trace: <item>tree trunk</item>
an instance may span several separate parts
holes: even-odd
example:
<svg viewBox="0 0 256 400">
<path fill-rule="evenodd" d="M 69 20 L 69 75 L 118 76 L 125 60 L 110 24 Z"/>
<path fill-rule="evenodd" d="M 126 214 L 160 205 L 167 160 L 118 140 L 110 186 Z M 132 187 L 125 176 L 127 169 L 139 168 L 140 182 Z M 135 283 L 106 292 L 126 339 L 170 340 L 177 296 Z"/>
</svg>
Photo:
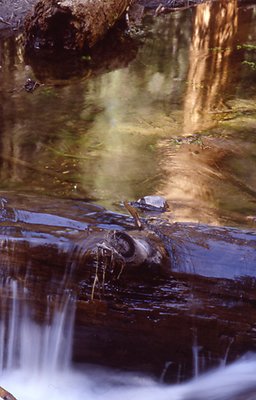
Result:
<svg viewBox="0 0 256 400">
<path fill-rule="evenodd" d="M 72 50 L 79 50 L 93 47 L 98 41 L 102 39 L 108 30 L 122 17 L 132 0 L 41 0 L 36 5 L 33 13 L 27 17 L 25 24 L 25 28 L 26 46 L 34 48 L 58 48 Z"/>
</svg>

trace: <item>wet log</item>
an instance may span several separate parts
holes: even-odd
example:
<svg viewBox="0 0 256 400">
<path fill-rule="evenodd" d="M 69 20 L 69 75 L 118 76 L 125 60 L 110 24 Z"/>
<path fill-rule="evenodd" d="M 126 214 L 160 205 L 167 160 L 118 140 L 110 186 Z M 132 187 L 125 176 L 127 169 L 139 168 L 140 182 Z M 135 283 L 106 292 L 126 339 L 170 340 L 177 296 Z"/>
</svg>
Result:
<svg viewBox="0 0 256 400">
<path fill-rule="evenodd" d="M 32 14 L 28 16 L 25 22 L 25 35 L 26 47 L 31 48 L 49 48 L 73 50 L 81 50 L 85 48 L 91 48 L 104 37 L 108 30 L 113 27 L 118 20 L 123 16 L 128 6 L 131 4 L 132 0 L 96 0 L 92 1 L 88 0 L 41 0 L 36 5 Z"/>
<path fill-rule="evenodd" d="M 6 196 L 0 209 L 1 277 L 18 279 L 24 284 L 37 320 L 44 320 L 44 299 L 59 292 L 63 284 L 77 294 L 76 316 L 74 330 L 73 360 L 77 362 L 91 362 L 115 367 L 149 372 L 159 377 L 163 374 L 166 380 L 175 381 L 187 378 L 194 374 L 235 359 L 248 351 L 256 351 L 256 233 L 252 230 L 242 230 L 224 227 L 214 227 L 199 225 L 157 223 L 141 230 L 135 230 L 132 219 L 125 215 L 111 213 L 101 207 L 82 202 L 21 197 L 14 194 L 12 199 Z M 164 255 L 164 248 L 170 253 L 168 259 Z"/>
</svg>

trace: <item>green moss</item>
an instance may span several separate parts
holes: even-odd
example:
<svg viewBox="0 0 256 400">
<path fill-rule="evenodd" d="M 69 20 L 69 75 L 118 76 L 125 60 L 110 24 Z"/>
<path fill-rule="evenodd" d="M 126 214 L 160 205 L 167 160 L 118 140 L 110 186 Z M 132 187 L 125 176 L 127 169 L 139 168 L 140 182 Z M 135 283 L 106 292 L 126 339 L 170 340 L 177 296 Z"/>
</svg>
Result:
<svg viewBox="0 0 256 400">
<path fill-rule="evenodd" d="M 57 95 L 56 91 L 53 87 L 49 86 L 44 86 L 41 91 L 41 95 L 45 96 L 46 97 L 56 97 Z"/>
<path fill-rule="evenodd" d="M 251 51 L 256 50 L 256 45 L 250 44 L 244 44 L 240 45 L 237 45 L 237 49 L 239 50 L 241 49 L 245 49 Z"/>
<path fill-rule="evenodd" d="M 219 47 L 212 47 L 214 48 L 209 48 L 209 51 L 214 52 L 222 52 L 229 51 L 230 49 L 229 47 L 225 48 Z"/>
<path fill-rule="evenodd" d="M 256 70 L 256 62 L 244 60 L 242 63 L 244 65 L 245 65 L 249 66 L 252 70 Z"/>
<path fill-rule="evenodd" d="M 82 61 L 91 61 L 91 56 L 89 55 L 83 55 L 81 58 Z"/>
</svg>

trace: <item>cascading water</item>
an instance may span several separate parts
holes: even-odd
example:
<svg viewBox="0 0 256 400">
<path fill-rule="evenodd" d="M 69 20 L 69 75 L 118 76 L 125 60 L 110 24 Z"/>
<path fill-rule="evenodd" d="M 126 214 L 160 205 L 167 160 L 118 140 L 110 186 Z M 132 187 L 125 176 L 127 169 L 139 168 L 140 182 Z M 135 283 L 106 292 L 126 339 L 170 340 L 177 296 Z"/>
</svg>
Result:
<svg viewBox="0 0 256 400">
<path fill-rule="evenodd" d="M 44 296 L 38 293 L 39 301 L 35 303 L 31 298 L 31 288 L 26 287 L 26 278 L 25 283 L 21 280 L 8 276 L 8 266 L 4 264 L 5 270 L 1 271 L 3 275 L 0 281 L 0 290 L 1 294 L 0 305 L 0 385 L 11 390 L 18 399 L 45 399 L 45 388 L 49 387 L 70 369 L 70 363 L 72 352 L 72 343 L 75 309 L 75 297 L 72 292 L 61 285 L 58 292 Z M 31 278 L 27 269 L 27 273 L 28 283 Z"/>
<path fill-rule="evenodd" d="M 45 309 L 37 322 L 33 308 L 30 303 L 29 291 L 22 282 L 10 277 L 1 279 L 1 313 L 0 336 L 0 365 L 1 371 L 0 384 L 15 395 L 18 400 L 45 400 L 50 398 L 54 400 L 77 400 L 83 398 L 90 400 L 114 400 L 121 397 L 125 400 L 135 399 L 148 400 L 215 400 L 250 400 L 255 399 L 255 392 L 256 356 L 251 356 L 229 366 L 223 366 L 214 371 L 195 378 L 190 382 L 177 385 L 167 386 L 145 377 L 104 370 L 90 366 L 85 366 L 83 370 L 77 371 L 71 366 L 72 338 L 75 310 L 75 299 L 71 291 L 64 289 L 62 295 L 50 295 L 46 297 Z"/>
<path fill-rule="evenodd" d="M 1 305 L 0 340 L 0 369 L 2 373 L 14 369 L 28 369 L 31 371 L 41 373 L 51 373 L 60 369 L 67 369 L 71 358 L 72 342 L 72 333 L 74 313 L 74 300 L 71 294 L 68 292 L 53 298 L 50 295 L 46 300 L 46 311 L 43 317 L 44 321 L 41 325 L 33 320 L 32 313 L 29 304 L 28 290 L 25 288 L 16 280 L 9 278 L 1 281 L 2 300 Z"/>
<path fill-rule="evenodd" d="M 121 397 L 125 400 L 137 399 L 148 400 L 256 400 L 256 356 L 252 355 L 229 366 L 225 366 L 229 347 L 220 368 L 206 374 L 201 374 L 200 345 L 195 331 L 195 339 L 191 351 L 194 363 L 194 378 L 190 382 L 168 386 L 158 381 L 146 377 L 115 371 L 108 371 L 87 365 L 77 368 L 71 364 L 73 331 L 76 307 L 76 296 L 73 290 L 72 280 L 76 269 L 75 256 L 80 257 L 84 250 L 78 247 L 77 254 L 72 246 L 70 252 L 70 243 L 65 241 L 61 235 L 54 237 L 49 235 L 48 231 L 43 235 L 27 228 L 22 226 L 22 236 L 15 224 L 14 235 L 10 236 L 10 227 L 7 233 L 3 230 L 1 245 L 0 276 L 0 385 L 10 392 L 19 400 L 81 400 L 81 398 L 89 400 L 116 400 Z M 36 252 L 32 263 L 27 254 L 37 247 L 44 247 L 40 260 L 46 259 L 49 242 L 53 246 L 57 241 L 58 245 L 55 249 L 52 264 L 37 263 Z M 30 238 L 30 248 L 26 247 L 26 242 L 18 248 L 19 241 L 24 237 Z M 66 259 L 66 269 L 60 254 L 63 249 L 71 256 Z M 172 362 L 170 359 L 163 371 L 162 379 Z"/>
</svg>

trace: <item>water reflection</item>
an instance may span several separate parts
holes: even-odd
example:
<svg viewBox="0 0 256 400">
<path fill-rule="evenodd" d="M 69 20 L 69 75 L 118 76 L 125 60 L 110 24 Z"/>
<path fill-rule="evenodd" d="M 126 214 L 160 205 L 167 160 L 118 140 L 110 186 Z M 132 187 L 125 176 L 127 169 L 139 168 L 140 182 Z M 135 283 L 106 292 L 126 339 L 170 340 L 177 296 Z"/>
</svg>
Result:
<svg viewBox="0 0 256 400">
<path fill-rule="evenodd" d="M 255 191 L 255 184 L 248 188 L 243 182 L 250 175 L 249 168 L 241 179 L 237 176 L 240 171 L 234 169 L 230 172 L 230 160 L 241 158 L 249 164 L 250 152 L 237 138 L 227 139 L 231 132 L 227 129 L 220 132 L 215 129 L 210 132 L 210 136 L 222 137 L 218 139 L 198 137 L 175 149 L 168 140 L 163 142 L 160 149 L 164 149 L 163 165 L 166 173 L 170 178 L 160 192 L 178 207 L 175 214 L 177 219 L 186 220 L 201 220 L 202 214 L 205 221 L 216 224 L 224 223 L 228 213 L 233 210 L 232 219 L 239 219 L 236 204 L 241 204 L 248 209 L 254 209 Z M 184 99 L 184 121 L 183 130 L 185 135 L 204 130 L 215 125 L 224 116 L 223 110 L 232 109 L 228 102 L 233 97 L 236 88 L 234 84 L 238 79 L 241 68 L 242 53 L 238 54 L 236 50 L 237 43 L 243 43 L 248 37 L 251 15 L 247 12 L 245 24 L 239 17 L 238 2 L 233 0 L 229 2 L 223 1 L 205 3 L 196 8 L 192 39 L 190 47 L 187 89 Z M 256 147 L 253 146 L 253 155 Z"/>
<path fill-rule="evenodd" d="M 219 108 L 222 104 L 226 89 L 228 88 L 232 74 L 232 55 L 238 27 L 238 9 L 237 0 L 232 0 L 228 2 L 223 0 L 218 2 L 213 2 L 204 4 L 197 8 L 195 17 L 193 33 L 190 48 L 188 78 L 187 82 L 188 88 L 185 96 L 184 105 L 184 131 L 189 133 L 207 127 L 212 124 L 212 118 L 210 111 Z"/>
<path fill-rule="evenodd" d="M 237 114 L 224 114 L 224 110 L 241 108 L 241 98 L 245 97 L 247 104 L 250 96 L 250 108 L 254 111 L 255 85 L 253 72 L 241 63 L 246 57 L 246 49 L 238 50 L 236 45 L 256 41 L 254 8 L 238 8 L 236 0 L 202 4 L 195 9 L 156 18 L 146 17 L 143 26 L 145 33 L 139 49 L 131 43 L 131 54 L 124 56 L 117 51 L 110 64 L 101 62 L 97 57 L 89 63 L 79 60 L 69 62 L 67 70 L 27 58 L 31 66 L 24 65 L 19 38 L 3 39 L 0 44 L 1 66 L 0 74 L 1 92 L 0 119 L 0 168 L 1 188 L 50 194 L 57 196 L 96 199 L 107 206 L 126 198 L 133 199 L 148 194 L 164 194 L 171 202 L 177 219 L 198 220 L 222 224 L 227 217 L 230 223 L 243 224 L 243 215 L 253 214 L 255 185 L 255 148 L 251 134 L 255 128 L 254 115 L 243 115 L 243 131 L 238 129 L 241 124 Z M 191 144 L 182 143 L 178 145 L 172 138 L 206 130 L 202 137 Z M 23 87 L 27 77 L 39 79 L 44 84 L 32 94 L 25 93 Z M 248 189 L 246 179 L 249 173 L 250 180 Z"/>
</svg>

